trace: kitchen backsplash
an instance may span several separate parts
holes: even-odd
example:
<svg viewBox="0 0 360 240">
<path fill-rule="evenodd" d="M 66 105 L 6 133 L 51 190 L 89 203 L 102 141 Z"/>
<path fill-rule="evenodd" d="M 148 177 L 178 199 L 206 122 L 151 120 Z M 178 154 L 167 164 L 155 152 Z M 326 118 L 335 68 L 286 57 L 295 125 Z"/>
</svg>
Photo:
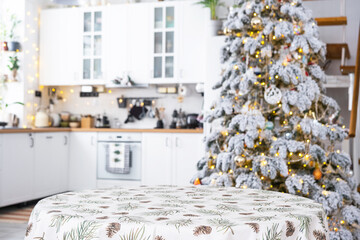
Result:
<svg viewBox="0 0 360 240">
<path fill-rule="evenodd" d="M 53 111 L 59 113 L 63 111 L 67 111 L 74 115 L 87 114 L 96 115 L 105 113 L 109 117 L 111 126 L 113 126 L 114 120 L 117 117 L 121 123 L 121 128 L 155 128 L 157 119 L 147 117 L 141 120 L 137 120 L 133 123 L 124 123 L 128 114 L 128 108 L 119 108 L 117 102 L 118 97 L 150 98 L 155 97 L 155 107 L 159 108 L 161 107 L 165 108 L 164 115 L 164 120 L 165 128 L 168 128 L 172 118 L 171 116 L 174 109 L 178 110 L 181 108 L 186 114 L 193 113 L 201 114 L 203 106 L 203 97 L 195 91 L 195 85 L 191 84 L 186 86 L 188 89 L 187 94 L 184 98 L 182 104 L 177 101 L 178 94 L 158 94 L 156 86 L 151 85 L 147 88 L 121 89 L 109 89 L 104 93 L 100 93 L 98 97 L 80 97 L 80 93 L 81 87 L 75 86 L 57 87 L 56 90 L 57 95 L 62 97 L 64 100 L 56 100 Z M 48 88 L 46 86 L 42 91 L 43 96 L 41 102 L 41 106 L 49 106 Z"/>
</svg>

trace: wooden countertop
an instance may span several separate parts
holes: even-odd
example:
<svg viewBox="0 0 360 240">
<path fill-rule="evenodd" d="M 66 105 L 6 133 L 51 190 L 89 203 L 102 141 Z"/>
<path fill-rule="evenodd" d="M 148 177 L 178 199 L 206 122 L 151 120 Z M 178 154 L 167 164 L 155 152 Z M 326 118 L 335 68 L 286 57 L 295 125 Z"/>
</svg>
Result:
<svg viewBox="0 0 360 240">
<path fill-rule="evenodd" d="M 162 133 L 203 133 L 203 129 L 124 129 L 104 128 L 20 128 L 16 129 L 0 129 L 0 134 L 3 133 L 33 133 L 54 132 L 135 132 Z"/>
</svg>

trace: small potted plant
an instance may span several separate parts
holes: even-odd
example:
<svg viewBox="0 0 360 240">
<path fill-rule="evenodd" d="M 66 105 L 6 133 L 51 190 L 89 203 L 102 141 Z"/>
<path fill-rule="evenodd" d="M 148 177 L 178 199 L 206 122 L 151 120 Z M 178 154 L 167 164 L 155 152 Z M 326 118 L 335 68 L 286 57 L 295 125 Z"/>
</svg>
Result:
<svg viewBox="0 0 360 240">
<path fill-rule="evenodd" d="M 16 34 L 16 29 L 19 23 L 20 25 L 21 21 L 22 20 L 18 20 L 16 14 L 12 14 L 10 18 L 10 26 L 9 36 L 9 40 L 7 44 L 8 48 L 8 52 L 9 51 L 19 52 L 21 50 L 21 46 L 19 41 L 17 41 L 18 37 Z"/>
<path fill-rule="evenodd" d="M 9 64 L 7 65 L 8 69 L 12 72 L 13 81 L 17 81 L 16 76 L 17 78 L 17 72 L 20 67 L 19 64 L 19 60 L 16 54 L 14 56 L 10 56 L 9 59 Z"/>
<path fill-rule="evenodd" d="M 210 10 L 210 20 L 211 18 L 210 25 L 210 32 L 211 34 L 216 36 L 221 28 L 222 27 L 222 23 L 221 20 L 219 20 L 216 14 L 216 8 L 219 6 L 223 6 L 224 4 L 218 0 L 203 0 L 197 3 L 203 6 L 203 7 L 211 9 Z"/>
</svg>

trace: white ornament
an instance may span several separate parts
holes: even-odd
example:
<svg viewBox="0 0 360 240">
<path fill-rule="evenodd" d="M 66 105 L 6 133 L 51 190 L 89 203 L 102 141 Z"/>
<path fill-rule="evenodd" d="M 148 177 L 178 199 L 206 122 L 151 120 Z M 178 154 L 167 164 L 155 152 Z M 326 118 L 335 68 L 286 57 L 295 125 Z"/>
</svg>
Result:
<svg viewBox="0 0 360 240">
<path fill-rule="evenodd" d="M 270 85 L 265 91 L 264 96 L 266 102 L 272 105 L 276 104 L 281 101 L 282 95 L 281 90 L 274 85 Z"/>
</svg>

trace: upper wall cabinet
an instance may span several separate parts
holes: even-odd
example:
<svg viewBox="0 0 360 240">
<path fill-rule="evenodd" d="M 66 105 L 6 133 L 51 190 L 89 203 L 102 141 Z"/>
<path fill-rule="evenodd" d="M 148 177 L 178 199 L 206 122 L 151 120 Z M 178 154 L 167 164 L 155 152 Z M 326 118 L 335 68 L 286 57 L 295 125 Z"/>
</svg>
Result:
<svg viewBox="0 0 360 240">
<path fill-rule="evenodd" d="M 168 83 L 192 83 L 203 82 L 205 77 L 206 20 L 208 16 L 207 11 L 193 1 L 173 1 L 169 2 L 160 2 L 123 4 L 101 7 L 76 8 L 43 10 L 41 15 L 40 42 L 40 84 L 45 85 L 101 85 L 110 84 L 116 78 L 130 76 L 137 83 L 157 84 Z"/>
<path fill-rule="evenodd" d="M 81 42 L 82 38 L 80 30 L 81 28 L 81 17 L 79 10 L 75 8 L 70 8 L 66 9 L 55 9 L 43 10 L 41 13 L 40 38 L 40 85 L 72 85 L 79 84 L 80 74 L 80 64 Z"/>
<path fill-rule="evenodd" d="M 161 83 L 176 82 L 179 76 L 178 72 L 179 50 L 179 31 L 181 24 L 180 18 L 182 11 L 182 4 L 178 2 L 167 2 L 165 3 L 159 3 L 153 4 L 150 8 L 150 19 L 151 25 L 149 29 L 151 29 L 150 34 L 151 44 L 150 51 L 151 83 Z"/>
<path fill-rule="evenodd" d="M 103 57 L 107 64 L 104 67 L 106 84 L 111 84 L 112 80 L 118 77 L 123 77 L 129 73 L 130 69 L 130 56 L 131 50 L 129 47 L 129 34 L 131 30 L 129 26 L 129 17 L 132 15 L 129 13 L 128 4 L 120 4 L 118 5 L 113 5 L 105 10 L 104 22 L 103 27 Z"/>
<path fill-rule="evenodd" d="M 81 33 L 82 47 L 80 64 L 81 66 L 81 73 L 80 80 L 82 84 L 86 84 L 90 85 L 93 84 L 104 84 L 106 76 L 104 69 L 105 64 L 104 51 L 104 20 L 107 11 L 103 8 L 86 8 L 80 10 L 81 14 L 81 27 L 82 25 Z"/>
</svg>

